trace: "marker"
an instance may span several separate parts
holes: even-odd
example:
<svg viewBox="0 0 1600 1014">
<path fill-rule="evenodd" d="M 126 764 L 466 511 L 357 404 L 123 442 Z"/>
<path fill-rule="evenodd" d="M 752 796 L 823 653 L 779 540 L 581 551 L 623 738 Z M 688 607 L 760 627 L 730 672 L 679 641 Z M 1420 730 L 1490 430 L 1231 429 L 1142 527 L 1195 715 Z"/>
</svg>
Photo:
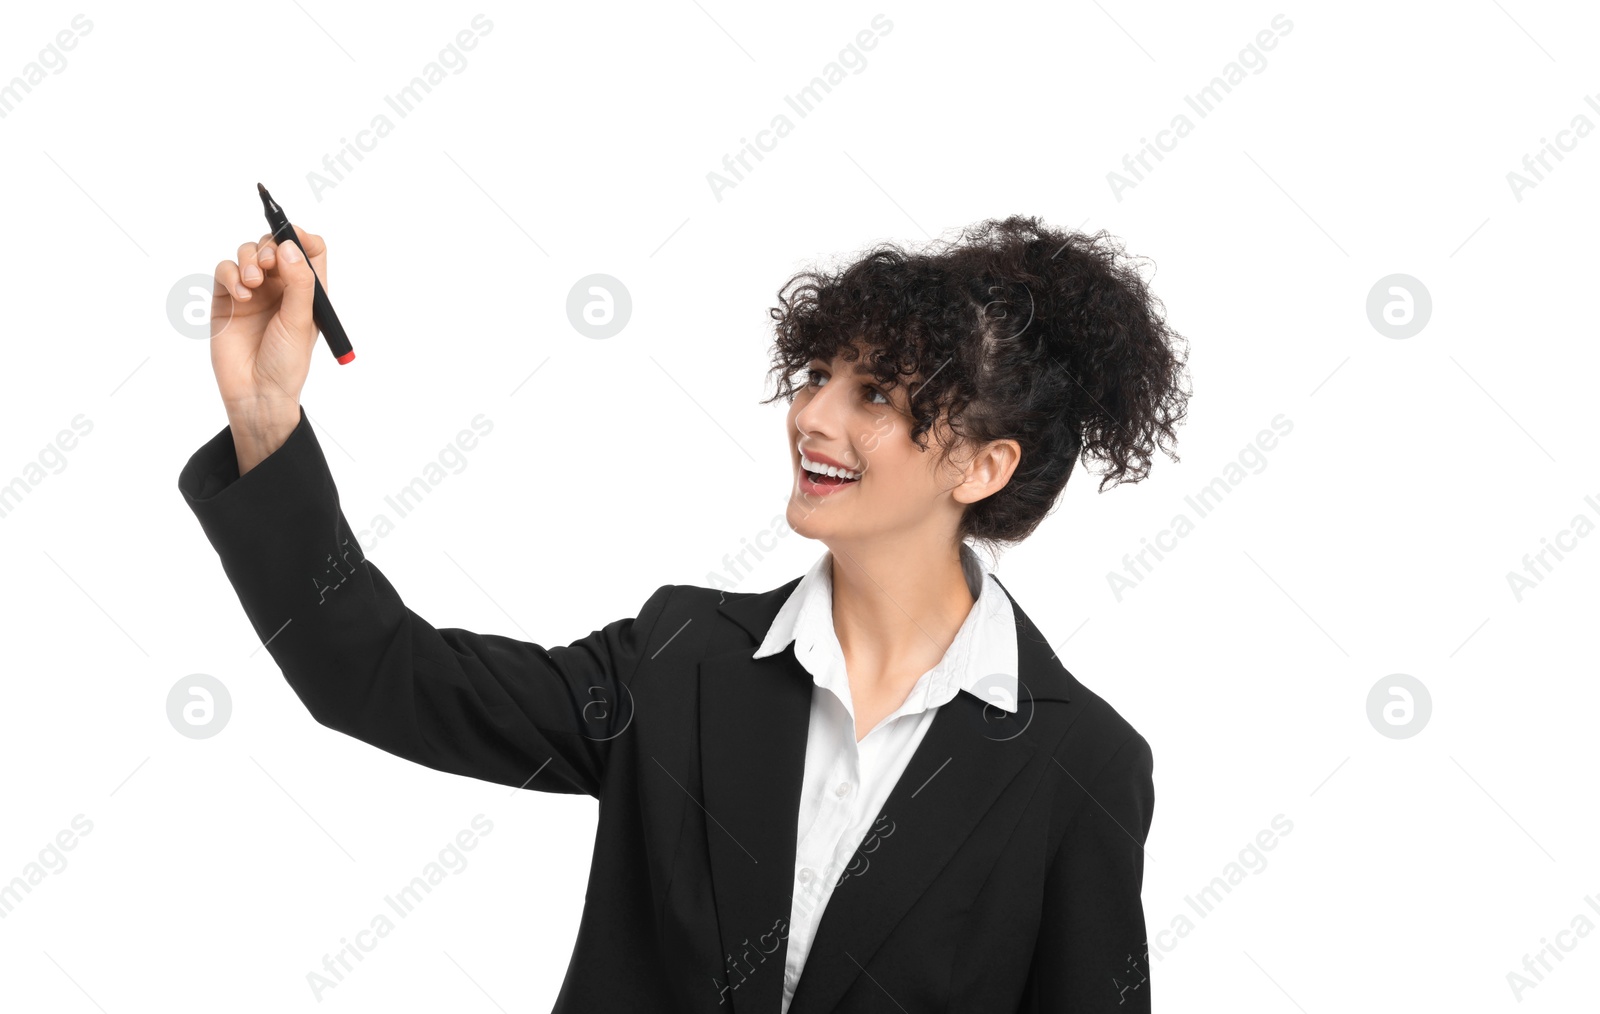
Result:
<svg viewBox="0 0 1600 1014">
<path fill-rule="evenodd" d="M 313 267 L 314 288 L 313 307 L 313 319 L 339 364 L 346 364 L 356 357 L 347 336 Z M 258 190 L 273 239 L 279 243 L 292 242 L 302 250 L 307 266 L 311 265 L 310 255 L 305 251 L 282 209 L 274 202 L 266 188 L 258 182 Z"/>
</svg>

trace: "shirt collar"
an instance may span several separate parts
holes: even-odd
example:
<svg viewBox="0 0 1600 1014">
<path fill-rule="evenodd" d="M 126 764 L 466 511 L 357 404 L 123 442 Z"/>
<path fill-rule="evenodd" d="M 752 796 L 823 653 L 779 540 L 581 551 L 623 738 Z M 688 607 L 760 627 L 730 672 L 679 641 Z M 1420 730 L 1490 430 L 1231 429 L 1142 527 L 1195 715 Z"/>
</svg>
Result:
<svg viewBox="0 0 1600 1014">
<path fill-rule="evenodd" d="M 1015 614 L 1007 595 L 965 541 L 959 546 L 962 569 L 975 602 L 945 655 L 913 696 L 920 694 L 923 700 L 906 702 L 917 711 L 945 703 L 963 689 L 1006 712 L 1017 712 L 1017 638 Z M 850 701 L 848 679 L 832 619 L 831 551 L 825 551 L 806 573 L 778 611 L 753 659 L 778 654 L 793 641 L 797 658 L 819 686 L 833 690 L 844 701 Z"/>
</svg>

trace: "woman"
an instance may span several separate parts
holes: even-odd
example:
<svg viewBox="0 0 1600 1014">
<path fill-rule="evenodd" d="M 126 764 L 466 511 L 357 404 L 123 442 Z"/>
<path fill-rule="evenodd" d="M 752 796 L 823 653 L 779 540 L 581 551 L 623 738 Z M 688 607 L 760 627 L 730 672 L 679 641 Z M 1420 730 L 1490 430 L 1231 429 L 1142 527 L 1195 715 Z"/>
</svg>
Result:
<svg viewBox="0 0 1600 1014">
<path fill-rule="evenodd" d="M 316 721 L 422 765 L 508 785 L 595 796 L 602 804 L 584 914 L 556 1011 L 832 1012 L 1149 1010 L 1141 878 L 1153 803 L 1152 751 L 1137 730 L 1063 668 L 1042 634 L 969 547 L 1022 541 L 1052 509 L 1080 455 L 1106 463 L 1100 488 L 1145 477 L 1157 446 L 1167 453 L 1187 406 L 1181 338 L 1166 327 L 1157 302 L 1108 237 L 1053 231 L 1030 217 L 988 221 L 920 253 L 885 244 L 837 273 L 800 273 L 779 291 L 774 358 L 795 478 L 786 513 L 792 528 L 828 547 L 808 573 L 761 594 L 665 584 L 638 609 L 567 647 L 428 625 L 360 553 L 299 397 L 317 341 L 308 264 L 292 244 L 247 243 L 217 268 L 212 361 L 230 422 L 188 461 L 179 483 L 255 628 Z M 327 252 L 319 236 L 299 234 L 320 274 Z"/>
</svg>

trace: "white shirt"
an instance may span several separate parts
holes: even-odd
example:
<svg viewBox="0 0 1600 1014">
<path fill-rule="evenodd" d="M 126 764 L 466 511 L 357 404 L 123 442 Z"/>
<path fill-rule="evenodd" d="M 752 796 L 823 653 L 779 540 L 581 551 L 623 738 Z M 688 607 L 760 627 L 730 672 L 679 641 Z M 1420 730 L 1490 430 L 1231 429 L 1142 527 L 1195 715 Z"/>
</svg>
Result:
<svg viewBox="0 0 1600 1014">
<path fill-rule="evenodd" d="M 964 542 L 959 555 L 974 604 L 941 661 L 918 679 L 902 704 L 856 742 L 853 703 L 843 655 L 832 621 L 831 552 L 824 552 L 785 601 L 753 658 L 778 654 L 793 640 L 796 658 L 814 679 L 797 834 L 795 877 L 785 965 L 782 1011 L 786 1014 L 827 902 L 842 876 L 861 872 L 871 859 L 855 853 L 874 849 L 868 842 L 892 834 L 892 823 L 878 821 L 881 809 L 940 708 L 964 689 L 1007 711 L 1016 712 L 1017 648 L 1014 612 L 1006 594 Z"/>
</svg>

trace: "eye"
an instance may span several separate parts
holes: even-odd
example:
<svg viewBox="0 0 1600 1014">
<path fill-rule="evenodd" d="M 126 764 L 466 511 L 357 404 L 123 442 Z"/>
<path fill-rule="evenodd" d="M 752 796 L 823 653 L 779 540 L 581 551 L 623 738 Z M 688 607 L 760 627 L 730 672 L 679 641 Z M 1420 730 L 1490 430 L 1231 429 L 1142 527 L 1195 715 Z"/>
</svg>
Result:
<svg viewBox="0 0 1600 1014">
<path fill-rule="evenodd" d="M 863 384 L 862 388 L 869 398 L 869 404 L 891 405 L 893 401 L 878 388 L 869 384 Z M 821 386 L 821 381 L 828 379 L 826 372 L 815 367 L 807 366 L 805 370 L 805 386 Z M 876 396 L 877 401 L 871 401 L 872 396 Z"/>
</svg>

